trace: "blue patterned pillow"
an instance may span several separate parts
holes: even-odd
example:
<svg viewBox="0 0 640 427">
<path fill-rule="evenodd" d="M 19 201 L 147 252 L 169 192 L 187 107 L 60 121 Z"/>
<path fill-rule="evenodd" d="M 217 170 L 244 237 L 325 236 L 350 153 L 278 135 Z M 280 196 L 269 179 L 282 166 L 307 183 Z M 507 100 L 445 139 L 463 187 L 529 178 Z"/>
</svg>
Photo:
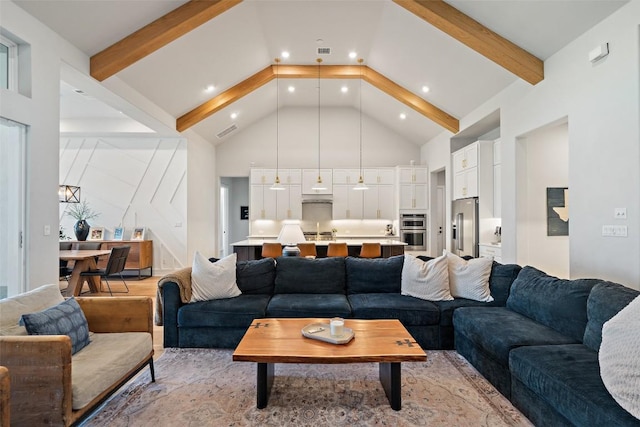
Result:
<svg viewBox="0 0 640 427">
<path fill-rule="evenodd" d="M 77 301 L 72 297 L 57 305 L 36 313 L 26 314 L 22 315 L 22 319 L 29 335 L 67 335 L 71 338 L 72 348 L 72 354 L 74 354 L 90 343 L 89 334 L 88 323 L 84 314 Z"/>
</svg>

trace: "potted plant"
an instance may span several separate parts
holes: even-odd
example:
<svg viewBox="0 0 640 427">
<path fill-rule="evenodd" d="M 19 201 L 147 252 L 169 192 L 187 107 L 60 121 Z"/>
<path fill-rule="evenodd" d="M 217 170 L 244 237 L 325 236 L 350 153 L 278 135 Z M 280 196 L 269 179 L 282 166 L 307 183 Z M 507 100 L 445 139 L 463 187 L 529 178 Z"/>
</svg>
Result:
<svg viewBox="0 0 640 427">
<path fill-rule="evenodd" d="M 86 240 L 89 232 L 90 226 L 87 221 L 90 219 L 97 218 L 100 214 L 90 208 L 86 200 L 85 200 L 77 204 L 72 204 L 67 210 L 66 214 L 77 220 L 74 226 L 74 232 L 78 241 L 82 241 Z"/>
</svg>

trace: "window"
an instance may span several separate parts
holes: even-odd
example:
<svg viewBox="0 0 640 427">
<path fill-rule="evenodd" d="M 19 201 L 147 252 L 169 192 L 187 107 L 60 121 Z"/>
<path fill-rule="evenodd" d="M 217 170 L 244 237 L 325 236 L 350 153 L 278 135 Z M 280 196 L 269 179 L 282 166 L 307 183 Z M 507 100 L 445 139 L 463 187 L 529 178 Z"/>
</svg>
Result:
<svg viewBox="0 0 640 427">
<path fill-rule="evenodd" d="M 3 36 L 0 36 L 0 88 L 16 91 L 18 86 L 17 84 L 18 70 L 18 62 L 17 58 L 18 48 L 17 44 Z"/>
</svg>

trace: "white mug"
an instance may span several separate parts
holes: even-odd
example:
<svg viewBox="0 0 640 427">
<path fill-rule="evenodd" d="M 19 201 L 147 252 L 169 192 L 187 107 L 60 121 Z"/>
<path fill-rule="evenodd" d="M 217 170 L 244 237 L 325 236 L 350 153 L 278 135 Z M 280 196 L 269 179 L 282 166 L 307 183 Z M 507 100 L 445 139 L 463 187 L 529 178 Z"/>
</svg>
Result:
<svg viewBox="0 0 640 427">
<path fill-rule="evenodd" d="M 344 319 L 337 317 L 336 318 L 332 318 L 330 321 L 330 335 L 333 337 L 341 337 L 344 333 Z"/>
</svg>

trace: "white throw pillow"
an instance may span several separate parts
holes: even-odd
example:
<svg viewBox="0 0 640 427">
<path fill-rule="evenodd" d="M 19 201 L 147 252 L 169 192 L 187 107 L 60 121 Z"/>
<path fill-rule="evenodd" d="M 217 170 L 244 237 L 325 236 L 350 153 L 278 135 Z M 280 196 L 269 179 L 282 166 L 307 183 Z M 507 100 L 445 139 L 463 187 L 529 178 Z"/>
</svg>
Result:
<svg viewBox="0 0 640 427">
<path fill-rule="evenodd" d="M 602 380 L 606 388 L 619 405 L 635 417 L 640 419 L 640 296 L 635 299 L 603 325 L 601 346 L 598 355 Z"/>
<path fill-rule="evenodd" d="M 234 253 L 213 263 L 196 251 L 194 257 L 191 276 L 192 292 L 191 302 L 220 299 L 236 297 L 242 294 L 236 283 L 236 261 L 237 255 Z"/>
<path fill-rule="evenodd" d="M 448 301 L 453 300 L 449 288 L 449 279 L 447 258 L 444 255 L 429 261 L 423 261 L 409 254 L 405 253 L 401 279 L 401 294 L 432 301 Z"/>
<path fill-rule="evenodd" d="M 485 302 L 490 302 L 494 300 L 490 293 L 489 282 L 493 262 L 493 258 L 475 258 L 468 261 L 454 254 L 444 250 L 443 253 L 446 257 L 448 265 L 450 291 L 452 296 L 458 298 L 465 298 Z"/>
</svg>

